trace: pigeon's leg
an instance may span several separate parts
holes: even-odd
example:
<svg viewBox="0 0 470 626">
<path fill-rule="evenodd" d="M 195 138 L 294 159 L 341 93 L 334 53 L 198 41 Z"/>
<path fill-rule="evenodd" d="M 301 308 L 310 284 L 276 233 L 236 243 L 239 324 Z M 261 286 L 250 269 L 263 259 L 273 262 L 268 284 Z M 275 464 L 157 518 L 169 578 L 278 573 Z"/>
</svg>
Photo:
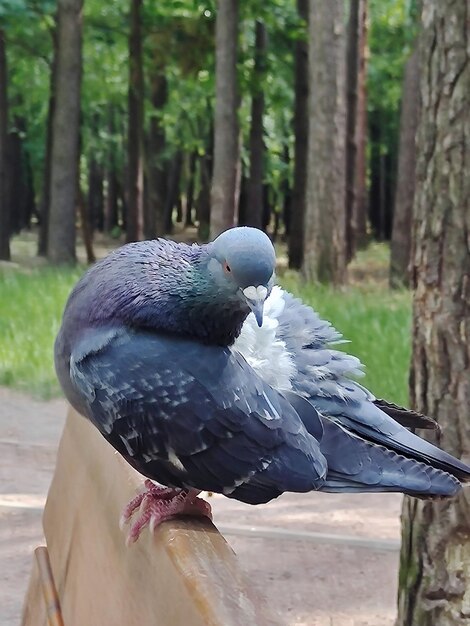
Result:
<svg viewBox="0 0 470 626">
<path fill-rule="evenodd" d="M 131 525 L 127 540 L 128 544 L 136 541 L 144 528 L 148 525 L 152 531 L 162 522 L 176 515 L 188 515 L 203 516 L 211 518 L 211 506 L 204 500 L 197 497 L 200 492 L 196 490 L 187 490 L 157 486 L 151 480 L 145 480 L 146 490 L 130 501 L 123 511 L 121 518 L 121 529 L 127 523 L 139 508 L 138 518 Z"/>
</svg>

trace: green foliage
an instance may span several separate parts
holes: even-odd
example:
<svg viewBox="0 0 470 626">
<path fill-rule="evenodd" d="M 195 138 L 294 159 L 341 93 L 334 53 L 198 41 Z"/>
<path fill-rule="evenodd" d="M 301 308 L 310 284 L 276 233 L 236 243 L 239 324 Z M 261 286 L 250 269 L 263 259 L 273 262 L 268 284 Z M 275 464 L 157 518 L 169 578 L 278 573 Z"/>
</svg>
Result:
<svg viewBox="0 0 470 626">
<path fill-rule="evenodd" d="M 25 147 L 29 154 L 34 175 L 35 186 L 40 186 L 45 147 L 45 136 L 50 84 L 50 72 L 52 61 L 52 39 L 55 5 L 54 0 L 3 0 L 0 4 L 0 24 L 5 29 L 8 66 L 9 114 L 10 128 L 15 128 L 17 118 L 23 118 L 26 122 L 26 130 L 23 136 Z"/>
<path fill-rule="evenodd" d="M 81 171 L 87 172 L 87 157 L 92 154 L 98 163 L 106 164 L 111 152 L 117 165 L 123 166 L 123 135 L 125 131 L 124 119 L 126 120 L 128 68 L 127 64 L 128 50 L 127 38 L 128 34 L 127 11 L 128 2 L 124 0 L 116 0 L 110 3 L 104 3 L 98 0 L 88 0 L 84 5 L 83 71 L 82 84 L 82 119 L 81 128 L 82 154 L 86 157 Z"/>
<path fill-rule="evenodd" d="M 205 153 L 211 139 L 214 98 L 215 0 L 173 0 L 166 2 L 151 0 L 142 4 L 142 22 L 145 81 L 146 85 L 145 122 L 147 131 L 153 117 L 158 116 L 165 130 L 166 148 L 158 158 L 168 160 L 176 151 Z M 294 50 L 296 40 L 306 36 L 306 26 L 299 17 L 295 0 L 270 0 L 264 3 L 247 0 L 240 3 L 239 77 L 241 97 L 240 118 L 242 137 L 242 161 L 246 173 L 249 165 L 248 145 L 251 95 L 255 89 L 263 89 L 265 97 L 264 127 L 266 151 L 265 180 L 270 189 L 270 198 L 275 210 L 281 210 L 286 180 L 292 184 L 294 84 Z M 120 172 L 125 169 L 127 130 L 129 0 L 85 0 L 84 11 L 81 158 L 82 182 L 85 187 L 90 156 L 99 164 L 108 165 L 111 157 Z M 31 159 L 37 196 L 41 193 L 45 152 L 46 126 L 53 54 L 56 0 L 2 0 L 0 4 L 0 20 L 7 37 L 7 52 L 10 77 L 8 85 L 12 126 L 16 117 L 26 119 L 25 146 Z M 403 67 L 416 34 L 416 0 L 369 0 L 369 25 L 368 102 L 370 125 L 380 126 L 380 153 L 394 151 L 397 138 Z M 264 21 L 268 36 L 267 69 L 262 80 L 253 81 L 254 26 L 257 18 Z M 168 100 L 163 109 L 156 111 L 151 102 L 151 81 L 157 73 L 164 74 L 168 82 Z"/>
<path fill-rule="evenodd" d="M 369 46 L 370 56 L 368 66 L 368 74 L 367 85 L 369 118 L 381 128 L 382 143 L 380 152 L 384 154 L 390 151 L 396 142 L 399 124 L 399 115 L 404 67 L 406 61 L 411 52 L 417 33 L 416 7 L 414 0 L 369 0 L 370 21 L 369 32 Z"/>
<path fill-rule="evenodd" d="M 243 97 L 240 112 L 241 129 L 243 136 L 242 161 L 245 172 L 248 172 L 249 164 L 248 141 L 251 120 L 250 116 L 251 96 L 258 88 L 263 90 L 265 99 L 264 138 L 266 148 L 264 182 L 270 186 L 270 201 L 275 211 L 281 211 L 286 178 L 292 184 L 293 166 L 293 134 L 292 121 L 294 106 L 294 49 L 296 39 L 306 36 L 306 25 L 299 19 L 295 1 L 272 0 L 260 6 L 259 3 L 249 2 L 242 5 L 242 22 L 240 40 L 240 53 L 239 78 Z M 256 18 L 264 21 L 267 33 L 267 48 L 266 71 L 260 85 L 253 81 L 255 26 Z M 286 150 L 291 160 L 286 162 Z"/>
</svg>

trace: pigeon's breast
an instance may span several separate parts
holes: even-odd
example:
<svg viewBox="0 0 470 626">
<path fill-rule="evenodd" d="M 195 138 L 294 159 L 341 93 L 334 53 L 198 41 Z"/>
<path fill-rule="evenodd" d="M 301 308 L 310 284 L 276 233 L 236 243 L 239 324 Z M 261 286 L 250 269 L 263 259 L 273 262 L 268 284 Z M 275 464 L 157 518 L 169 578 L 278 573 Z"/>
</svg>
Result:
<svg viewBox="0 0 470 626">
<path fill-rule="evenodd" d="M 263 325 L 259 328 L 252 312 L 249 314 L 244 323 L 240 333 L 231 348 L 241 354 L 261 378 L 272 387 L 280 391 L 292 389 L 292 381 L 297 373 L 293 355 L 288 350 L 285 343 L 278 333 L 279 325 L 279 319 L 285 307 L 284 292 L 278 287 L 274 287 L 265 304 L 263 318 Z"/>
</svg>

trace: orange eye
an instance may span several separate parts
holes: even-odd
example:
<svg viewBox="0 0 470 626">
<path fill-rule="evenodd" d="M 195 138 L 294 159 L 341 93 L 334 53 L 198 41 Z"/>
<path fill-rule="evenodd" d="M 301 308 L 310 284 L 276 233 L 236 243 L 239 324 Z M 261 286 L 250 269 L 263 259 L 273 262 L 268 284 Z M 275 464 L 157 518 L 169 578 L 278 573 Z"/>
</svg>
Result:
<svg viewBox="0 0 470 626">
<path fill-rule="evenodd" d="M 228 274 L 229 273 L 231 273 L 231 269 L 229 265 L 228 266 L 227 262 L 224 262 L 223 269 L 224 267 L 224 272 Z"/>
</svg>

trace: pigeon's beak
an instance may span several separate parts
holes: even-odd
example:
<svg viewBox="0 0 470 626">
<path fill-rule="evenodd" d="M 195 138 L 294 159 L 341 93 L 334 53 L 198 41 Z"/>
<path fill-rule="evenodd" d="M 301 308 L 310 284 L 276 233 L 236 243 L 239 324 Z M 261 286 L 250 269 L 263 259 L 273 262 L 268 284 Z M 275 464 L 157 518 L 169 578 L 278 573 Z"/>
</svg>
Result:
<svg viewBox="0 0 470 626">
<path fill-rule="evenodd" d="M 242 290 L 244 296 L 249 307 L 253 313 L 255 317 L 257 323 L 260 328 L 263 322 L 263 310 L 265 301 L 268 294 L 267 288 L 261 285 L 257 287 L 253 286 L 249 286 Z"/>
</svg>

